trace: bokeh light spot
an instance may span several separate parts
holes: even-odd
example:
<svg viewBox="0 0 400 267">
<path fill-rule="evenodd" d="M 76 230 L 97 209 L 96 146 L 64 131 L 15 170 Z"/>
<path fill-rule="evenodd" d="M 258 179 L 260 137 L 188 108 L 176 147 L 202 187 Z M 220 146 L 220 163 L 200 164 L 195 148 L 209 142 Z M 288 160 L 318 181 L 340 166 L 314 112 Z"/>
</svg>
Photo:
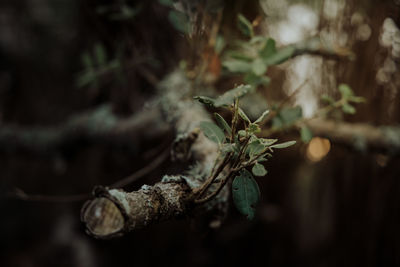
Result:
<svg viewBox="0 0 400 267">
<path fill-rule="evenodd" d="M 329 153 L 331 146 L 331 144 L 329 140 L 325 138 L 318 137 L 313 137 L 308 145 L 306 152 L 306 156 L 310 161 L 315 162 L 319 161 L 323 158 Z"/>
</svg>

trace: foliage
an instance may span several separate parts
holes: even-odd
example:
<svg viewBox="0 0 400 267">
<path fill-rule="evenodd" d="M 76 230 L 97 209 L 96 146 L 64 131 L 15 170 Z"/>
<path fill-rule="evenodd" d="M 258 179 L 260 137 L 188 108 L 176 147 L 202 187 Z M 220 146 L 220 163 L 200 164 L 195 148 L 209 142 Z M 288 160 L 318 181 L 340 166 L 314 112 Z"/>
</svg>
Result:
<svg viewBox="0 0 400 267">
<path fill-rule="evenodd" d="M 269 84 L 270 79 L 266 74 L 269 66 L 276 65 L 281 63 L 292 57 L 295 52 L 295 46 L 289 46 L 278 49 L 276 47 L 275 41 L 271 38 L 260 35 L 254 35 L 254 31 L 252 23 L 245 18 L 242 14 L 238 14 L 238 27 L 241 32 L 248 40 L 244 41 L 238 40 L 234 42 L 231 48 L 226 52 L 222 62 L 223 67 L 229 72 L 231 73 L 244 75 L 244 81 L 254 87 L 261 85 L 265 86 Z"/>
<path fill-rule="evenodd" d="M 278 107 L 270 116 L 270 111 L 266 110 L 253 122 L 240 107 L 238 99 L 250 92 L 259 85 L 266 85 L 270 82 L 266 72 L 269 66 L 279 64 L 294 56 L 297 46 L 286 46 L 278 50 L 273 39 L 262 36 L 255 36 L 252 23 L 239 13 L 238 18 L 238 29 L 249 41 L 236 41 L 233 49 L 226 51 L 222 64 L 229 73 L 242 75 L 247 85 L 239 85 L 215 99 L 204 96 L 193 97 L 210 108 L 222 108 L 230 110 L 232 117 L 231 125 L 227 123 L 223 117 L 217 113 L 214 114 L 217 124 L 210 122 L 203 122 L 199 125 L 206 137 L 219 145 L 219 156 L 210 175 L 206 181 L 196 192 L 197 203 L 202 203 L 214 197 L 229 180 L 233 179 L 232 188 L 233 201 L 238 211 L 250 219 L 254 218 L 255 206 L 260 198 L 260 192 L 254 176 L 263 177 L 268 173 L 263 164 L 271 156 L 275 149 L 283 149 L 294 145 L 296 141 L 277 143 L 277 139 L 263 138 L 261 127 L 267 117 L 271 122 L 271 132 L 280 131 L 301 125 L 299 129 L 302 142 L 308 143 L 314 135 L 305 123 L 307 119 L 303 118 L 301 107 Z M 328 102 L 328 106 L 317 112 L 318 115 L 325 114 L 336 109 L 341 109 L 344 113 L 355 114 L 355 108 L 350 104 L 363 102 L 363 98 L 355 96 L 349 86 L 342 84 L 338 87 L 342 97 L 337 101 L 327 96 L 323 96 L 324 100 Z M 223 173 L 224 178 L 220 178 L 218 189 L 207 196 L 203 196 L 211 184 Z M 238 125 L 244 125 L 241 129 Z"/>
<path fill-rule="evenodd" d="M 174 4 L 172 0 L 159 0 L 158 2 L 162 5 L 167 7 L 170 8 L 168 14 L 168 19 L 172 26 L 179 32 L 183 34 L 190 34 L 190 28 L 189 17 L 183 12 L 173 9 L 173 4 Z"/>
<path fill-rule="evenodd" d="M 257 183 L 254 179 L 251 173 L 244 169 L 239 172 L 239 174 L 234 179 L 232 185 L 232 196 L 235 204 L 240 213 L 247 216 L 250 220 L 254 218 L 255 210 L 255 206 L 260 198 L 260 191 Z"/>
<path fill-rule="evenodd" d="M 283 149 L 294 145 L 297 141 L 289 141 L 277 144 L 278 139 L 271 139 L 260 137 L 261 132 L 261 125 L 270 114 L 269 110 L 265 111 L 253 122 L 239 106 L 239 98 L 250 92 L 251 86 L 247 85 L 239 85 L 215 99 L 210 97 L 200 96 L 193 97 L 199 102 L 212 108 L 222 108 L 230 110 L 232 114 L 232 121 L 230 125 L 219 113 L 214 113 L 217 124 L 210 122 L 201 122 L 200 126 L 206 137 L 219 145 L 219 156 L 216 161 L 212 172 L 206 181 L 197 192 L 197 202 L 201 203 L 207 201 L 216 195 L 219 191 L 229 180 L 233 178 L 232 189 L 233 200 L 237 210 L 251 220 L 254 216 L 255 206 L 260 198 L 260 192 L 254 176 L 263 177 L 268 173 L 263 164 L 271 156 L 275 149 Z M 276 110 L 272 118 L 271 129 L 276 130 L 283 130 L 295 126 L 299 123 L 303 124 L 300 128 L 300 135 L 303 142 L 307 143 L 313 138 L 313 133 L 304 123 L 307 119 L 303 118 L 301 107 L 289 107 Z M 363 98 L 356 96 L 348 85 L 341 84 L 338 89 L 342 97 L 337 101 L 327 96 L 321 97 L 329 104 L 316 113 L 321 116 L 333 110 L 340 109 L 345 113 L 355 113 L 355 108 L 350 104 L 364 102 Z M 224 168 L 229 168 L 219 184 L 219 188 L 207 196 L 203 197 L 208 187 L 223 173 Z M 243 124 L 243 129 L 238 128 Z"/>
<path fill-rule="evenodd" d="M 359 96 L 355 96 L 354 93 L 350 87 L 346 84 L 340 84 L 338 88 L 339 91 L 341 95 L 341 97 L 338 101 L 334 101 L 334 99 L 329 96 L 325 95 L 322 96 L 321 99 L 329 104 L 328 109 L 327 107 L 326 113 L 331 111 L 333 109 L 339 108 L 344 112 L 342 113 L 351 114 L 355 114 L 356 110 L 353 104 L 366 102 L 364 98 Z"/>
<path fill-rule="evenodd" d="M 216 99 L 200 96 L 194 97 L 200 102 L 208 106 L 225 108 L 232 112 L 232 122 L 230 126 L 221 115 L 215 113 L 217 124 L 210 122 L 201 122 L 200 127 L 207 138 L 214 142 L 219 144 L 220 152 L 215 164 L 219 168 L 213 168 L 222 172 L 223 168 L 229 165 L 229 169 L 220 185 L 221 188 L 229 179 L 234 177 L 232 186 L 233 192 L 233 198 L 235 205 L 239 211 L 250 219 L 254 218 L 254 208 L 260 197 L 258 186 L 253 176 L 265 176 L 267 172 L 262 162 L 267 161 L 274 149 L 279 149 L 286 148 L 295 144 L 296 142 L 292 141 L 276 144 L 277 139 L 268 139 L 256 136 L 260 131 L 260 124 L 266 117 L 269 113 L 268 109 L 260 115 L 253 123 L 239 106 L 239 97 L 243 96 L 248 90 L 246 85 L 239 85 Z M 213 172 L 199 191 L 200 198 L 209 185 L 217 178 L 220 173 Z M 245 128 L 239 130 L 240 120 L 244 124 Z M 205 197 L 197 201 L 201 202 L 209 198 Z M 251 172 L 246 169 L 252 167 Z M 229 106 L 228 101 L 233 101 Z"/>
<path fill-rule="evenodd" d="M 120 4 L 117 9 L 116 9 L 114 5 L 103 5 L 99 6 L 95 9 L 97 14 L 106 16 L 109 20 L 122 21 L 130 20 L 137 16 L 140 12 L 142 10 L 142 6 L 143 5 L 139 4 L 134 7 L 129 6 L 126 3 Z"/>
<path fill-rule="evenodd" d="M 273 121 L 271 126 L 272 132 L 280 131 L 296 127 L 299 129 L 300 138 L 304 143 L 308 143 L 312 139 L 313 135 L 311 128 L 307 127 L 306 122 L 316 117 L 321 117 L 326 116 L 335 111 L 340 111 L 346 114 L 354 114 L 356 110 L 353 104 L 360 103 L 364 102 L 366 100 L 363 97 L 355 96 L 353 91 L 348 85 L 344 84 L 339 84 L 338 90 L 342 96 L 337 101 L 331 97 L 327 95 L 322 95 L 320 99 L 328 105 L 316 111 L 314 116 L 310 118 L 304 118 L 303 116 L 301 107 L 298 106 L 294 107 L 281 107 L 277 109 L 274 116 L 271 120 Z"/>
<path fill-rule="evenodd" d="M 293 57 L 302 46 L 291 45 L 278 49 L 274 39 L 264 36 L 256 35 L 251 22 L 240 13 L 237 17 L 237 25 L 241 35 L 247 40 L 236 40 L 228 43 L 221 35 L 216 35 L 214 51 L 221 56 L 222 64 L 227 74 L 240 75 L 246 84 L 237 86 L 216 98 L 204 96 L 195 96 L 194 98 L 211 109 L 225 109 L 231 112 L 231 122 L 229 123 L 218 113 L 214 113 L 216 123 L 209 121 L 200 122 L 200 127 L 206 137 L 217 144 L 219 148 L 219 152 L 213 168 L 205 183 L 198 188 L 195 193 L 197 203 L 205 202 L 216 196 L 228 181 L 232 180 L 232 194 L 235 205 L 239 211 L 250 219 L 254 218 L 255 206 L 260 198 L 260 192 L 254 176 L 262 177 L 268 174 L 264 164 L 276 149 L 284 149 L 293 145 L 297 142 L 291 141 L 279 143 L 277 139 L 266 138 L 273 132 L 280 131 L 295 127 L 299 129 L 301 140 L 306 144 L 312 139 L 313 134 L 306 124 L 307 119 L 303 117 L 302 110 L 300 106 L 292 107 L 280 106 L 276 109 L 266 110 L 254 121 L 239 107 L 239 99 L 259 86 L 267 86 L 271 79 L 265 74 L 270 66 L 280 64 Z M 82 56 L 84 68 L 77 81 L 78 87 L 89 86 L 98 86 L 100 77 L 109 72 L 121 72 L 120 58 L 110 59 L 104 46 L 98 42 L 90 53 L 86 52 Z M 340 110 L 344 113 L 353 114 L 357 111 L 352 104 L 364 102 L 363 98 L 356 96 L 348 85 L 342 84 L 338 87 L 341 97 L 338 101 L 324 94 L 321 98 L 328 105 L 316 112 L 318 116 L 323 116 L 334 110 Z M 168 8 L 168 20 L 176 30 L 184 34 L 190 34 L 190 25 L 188 15 L 173 8 L 173 0 L 159 0 L 159 3 Z M 111 12 L 106 5 L 97 9 L 98 14 L 107 15 L 111 19 L 125 20 L 134 18 L 140 11 L 141 5 L 134 7 L 122 6 L 119 13 Z M 218 188 L 213 192 L 206 194 L 211 184 L 218 182 Z M 270 129 L 266 133 L 262 126 L 269 122 Z"/>
<path fill-rule="evenodd" d="M 91 86 L 98 87 L 100 78 L 105 74 L 112 72 L 119 76 L 121 69 L 121 63 L 119 58 L 112 59 L 108 59 L 108 55 L 105 48 L 101 43 L 97 43 L 93 48 L 92 53 L 86 52 L 82 54 L 82 62 L 84 66 L 83 71 L 79 75 L 76 82 L 78 87 Z"/>
<path fill-rule="evenodd" d="M 209 97 L 201 96 L 195 96 L 194 98 L 198 100 L 202 103 L 205 104 L 210 107 L 226 107 L 233 103 L 235 99 L 239 98 L 243 96 L 249 92 L 251 88 L 249 85 L 240 85 L 228 91 L 224 94 L 216 99 L 213 99 Z"/>
</svg>

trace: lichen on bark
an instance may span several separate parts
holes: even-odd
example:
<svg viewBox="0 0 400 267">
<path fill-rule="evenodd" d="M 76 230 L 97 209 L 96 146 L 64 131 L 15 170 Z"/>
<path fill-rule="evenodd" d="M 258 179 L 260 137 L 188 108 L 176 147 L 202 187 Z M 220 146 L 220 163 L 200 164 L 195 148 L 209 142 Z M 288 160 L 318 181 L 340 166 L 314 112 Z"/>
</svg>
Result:
<svg viewBox="0 0 400 267">
<path fill-rule="evenodd" d="M 199 122 L 212 120 L 202 106 L 193 102 L 191 94 L 191 84 L 186 78 L 182 71 L 176 71 L 166 77 L 159 87 L 159 98 L 150 105 L 156 105 L 161 108 L 163 119 L 173 126 L 177 136 L 191 136 L 187 153 L 190 157 L 190 162 L 194 162 L 185 173 L 172 176 L 165 175 L 162 180 L 152 186 L 145 185 L 137 191 L 129 192 L 119 189 L 99 187 L 94 190 L 94 198 L 86 202 L 81 211 L 81 219 L 85 224 L 88 233 L 97 238 L 108 238 L 121 235 L 127 232 L 145 227 L 158 222 L 195 214 L 214 213 L 209 225 L 220 225 L 220 221 L 227 211 L 229 191 L 225 188 L 218 194 L 216 198 L 202 205 L 194 205 L 192 190 L 202 184 L 210 172 L 217 156 L 218 146 L 206 138 L 198 129 Z M 211 186 L 209 190 L 213 190 L 216 186 Z"/>
</svg>

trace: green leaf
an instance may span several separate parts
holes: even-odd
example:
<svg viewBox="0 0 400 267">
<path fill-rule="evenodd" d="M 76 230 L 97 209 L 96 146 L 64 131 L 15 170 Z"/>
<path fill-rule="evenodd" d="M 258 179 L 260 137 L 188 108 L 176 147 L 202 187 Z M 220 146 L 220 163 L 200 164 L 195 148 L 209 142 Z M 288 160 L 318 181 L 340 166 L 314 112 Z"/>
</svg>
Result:
<svg viewBox="0 0 400 267">
<path fill-rule="evenodd" d="M 263 36 L 257 35 L 259 36 L 255 36 L 251 38 L 249 42 L 250 44 L 254 44 L 262 42 L 265 42 L 266 38 Z"/>
<path fill-rule="evenodd" d="M 364 97 L 354 96 L 350 96 L 348 99 L 348 101 L 356 103 L 361 103 L 366 102 L 366 99 Z"/>
<path fill-rule="evenodd" d="M 212 122 L 202 121 L 204 122 L 200 122 L 200 127 L 206 137 L 212 141 L 216 143 L 221 144 L 225 141 L 225 136 L 223 132 L 217 125 Z"/>
<path fill-rule="evenodd" d="M 171 7 L 173 6 L 173 1 L 171 0 L 158 0 L 159 3 L 166 6 Z"/>
<path fill-rule="evenodd" d="M 273 65 L 277 65 L 286 61 L 291 58 L 294 54 L 295 50 L 296 50 L 294 46 L 288 46 L 283 48 L 278 50 L 278 51 L 267 58 L 265 58 L 265 62 L 268 66 Z"/>
<path fill-rule="evenodd" d="M 141 10 L 141 6 L 139 5 L 136 7 L 130 7 L 127 5 L 122 5 L 121 8 L 121 12 L 112 14 L 108 17 L 112 20 L 127 20 L 132 18 L 136 16 Z"/>
<path fill-rule="evenodd" d="M 258 176 L 264 176 L 268 173 L 267 172 L 262 164 L 257 163 L 253 166 L 252 171 L 253 175 Z"/>
<path fill-rule="evenodd" d="M 356 109 L 351 105 L 347 103 L 345 103 L 342 107 L 343 112 L 349 114 L 354 114 L 356 113 Z"/>
<path fill-rule="evenodd" d="M 240 51 L 232 50 L 230 50 L 226 52 L 226 55 L 230 57 L 228 58 L 235 59 L 249 63 L 253 60 L 253 56 L 252 56 L 247 53 Z"/>
<path fill-rule="evenodd" d="M 239 130 L 238 133 L 239 136 L 244 137 L 246 136 L 247 132 L 244 130 Z"/>
<path fill-rule="evenodd" d="M 228 144 L 223 144 L 221 148 L 221 152 L 224 154 L 226 154 L 230 152 L 233 152 L 237 150 L 236 148 L 236 144 L 232 143 L 226 143 Z"/>
<path fill-rule="evenodd" d="M 210 107 L 217 107 L 228 106 L 234 103 L 235 99 L 243 96 L 249 92 L 252 88 L 250 85 L 240 85 L 226 92 L 222 95 L 215 99 L 205 96 L 195 96 L 194 99 L 199 101 L 201 103 L 206 105 Z"/>
<path fill-rule="evenodd" d="M 244 169 L 240 171 L 239 175 L 234 178 L 232 185 L 232 194 L 234 203 L 239 212 L 244 215 L 250 220 L 254 219 L 255 211 L 255 205 L 259 202 L 260 198 L 260 191 L 257 183 L 254 179 L 251 173 Z"/>
<path fill-rule="evenodd" d="M 251 124 L 250 122 L 249 127 L 248 129 L 250 133 L 257 133 L 261 132 L 261 130 L 258 124 L 252 123 Z"/>
<path fill-rule="evenodd" d="M 215 100 L 214 105 L 215 107 L 228 106 L 234 103 L 235 99 L 242 97 L 250 91 L 252 87 L 249 85 L 240 85 L 226 92 Z"/>
<path fill-rule="evenodd" d="M 267 59 L 277 52 L 276 48 L 275 41 L 274 39 L 269 38 L 266 43 L 262 50 L 259 52 L 260 56 L 264 59 Z"/>
<path fill-rule="evenodd" d="M 89 69 L 93 68 L 93 64 L 92 60 L 90 56 L 87 52 L 86 52 L 82 54 L 81 58 L 82 62 L 85 67 L 85 68 Z"/>
<path fill-rule="evenodd" d="M 226 45 L 226 43 L 224 37 L 222 35 L 218 35 L 216 38 L 215 44 L 214 48 L 215 52 L 217 55 L 220 54 Z"/>
<path fill-rule="evenodd" d="M 250 72 L 245 75 L 244 80 L 245 82 L 254 86 L 255 87 L 259 86 L 257 85 L 262 85 L 267 86 L 270 82 L 270 78 L 267 76 L 258 76 L 252 72 Z"/>
<path fill-rule="evenodd" d="M 246 153 L 252 158 L 258 155 L 264 151 L 266 147 L 259 139 L 253 140 L 255 141 L 250 142 L 246 150 Z"/>
<path fill-rule="evenodd" d="M 257 161 L 258 163 L 267 161 L 267 159 L 263 156 L 261 156 L 261 157 L 257 159 Z"/>
<path fill-rule="evenodd" d="M 272 154 L 269 153 L 265 153 L 264 155 L 270 158 L 274 157 L 272 155 Z"/>
<path fill-rule="evenodd" d="M 302 118 L 302 108 L 299 106 L 295 106 L 297 107 L 290 108 L 286 108 L 281 110 L 279 114 L 279 117 L 283 120 L 285 125 L 289 125 L 293 123 L 299 119 Z"/>
<path fill-rule="evenodd" d="M 203 96 L 194 96 L 194 99 L 199 101 L 201 103 L 209 107 L 214 107 L 215 99 L 209 97 Z"/>
<path fill-rule="evenodd" d="M 92 71 L 87 71 L 78 77 L 76 81 L 76 85 L 79 87 L 83 87 L 90 84 L 96 80 L 96 76 L 94 72 Z"/>
<path fill-rule="evenodd" d="M 94 50 L 96 55 L 97 62 L 99 66 L 104 66 L 106 64 L 107 58 L 106 52 L 103 45 L 101 43 L 97 43 L 95 46 Z"/>
<path fill-rule="evenodd" d="M 301 140 L 305 143 L 309 143 L 313 136 L 313 134 L 310 129 L 306 126 L 302 126 L 300 130 Z"/>
<path fill-rule="evenodd" d="M 302 108 L 299 106 L 292 108 L 285 108 L 280 111 L 277 116 L 274 117 L 272 121 L 272 125 L 274 128 L 278 128 L 291 125 L 295 122 L 302 117 Z"/>
<path fill-rule="evenodd" d="M 262 113 L 262 114 L 254 123 L 258 124 L 258 123 L 262 122 L 265 117 L 269 114 L 269 110 L 267 110 Z"/>
<path fill-rule="evenodd" d="M 333 98 L 326 94 L 324 94 L 321 96 L 321 100 L 326 102 L 331 105 L 333 105 L 335 102 Z"/>
<path fill-rule="evenodd" d="M 216 119 L 218 125 L 223 129 L 230 135 L 232 134 L 232 132 L 231 128 L 228 123 L 224 120 L 224 118 L 217 113 L 214 113 L 214 115 Z"/>
<path fill-rule="evenodd" d="M 121 67 L 121 64 L 120 59 L 116 58 L 118 59 L 115 59 L 108 63 L 107 67 L 110 69 L 117 69 Z"/>
<path fill-rule="evenodd" d="M 246 73 L 250 71 L 251 69 L 251 64 L 248 62 L 243 60 L 235 59 L 229 59 L 222 62 L 222 66 L 226 68 L 231 72 L 236 73 Z"/>
<path fill-rule="evenodd" d="M 264 146 L 269 146 L 277 142 L 279 140 L 277 139 L 268 139 L 261 138 L 257 139 L 260 140 Z"/>
<path fill-rule="evenodd" d="M 251 68 L 254 74 L 258 75 L 256 76 L 260 76 L 262 75 L 267 71 L 267 67 L 263 60 L 260 58 L 256 58 L 252 63 Z"/>
<path fill-rule="evenodd" d="M 248 37 L 252 37 L 254 35 L 253 31 L 253 27 L 250 21 L 245 18 L 242 14 L 239 14 L 238 17 L 238 27 L 241 32 L 246 36 Z"/>
<path fill-rule="evenodd" d="M 340 92 L 343 98 L 347 99 L 352 96 L 354 95 L 354 94 L 351 88 L 346 84 L 340 84 L 338 89 L 339 89 Z"/>
<path fill-rule="evenodd" d="M 245 121 L 249 123 L 251 123 L 250 119 L 248 117 L 240 107 L 238 110 L 238 112 L 241 118 Z"/>
<path fill-rule="evenodd" d="M 176 30 L 180 31 L 180 32 L 185 34 L 189 33 L 189 25 L 188 18 L 184 13 L 173 10 L 171 10 L 168 15 L 168 18 L 170 22 Z"/>
<path fill-rule="evenodd" d="M 274 148 L 280 149 L 289 147 L 297 143 L 295 142 L 297 141 L 289 141 L 287 142 L 282 143 L 278 144 L 276 144 L 269 147 Z"/>
</svg>

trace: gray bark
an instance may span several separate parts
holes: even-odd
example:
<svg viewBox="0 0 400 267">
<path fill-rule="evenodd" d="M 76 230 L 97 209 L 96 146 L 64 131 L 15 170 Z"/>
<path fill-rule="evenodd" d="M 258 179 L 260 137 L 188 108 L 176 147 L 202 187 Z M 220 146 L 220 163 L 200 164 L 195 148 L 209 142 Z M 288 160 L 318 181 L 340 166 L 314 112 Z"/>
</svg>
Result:
<svg viewBox="0 0 400 267">
<path fill-rule="evenodd" d="M 215 220 L 219 221 L 226 211 L 229 192 L 226 187 L 211 201 L 199 206 L 194 205 L 194 200 L 191 196 L 194 188 L 200 186 L 210 172 L 217 156 L 218 146 L 206 138 L 203 134 L 198 131 L 199 121 L 210 120 L 209 116 L 202 106 L 193 102 L 189 83 L 182 72 L 178 71 L 168 76 L 161 84 L 159 90 L 159 99 L 152 104 L 161 109 L 165 121 L 172 125 L 177 132 L 177 136 L 172 154 L 178 159 L 191 159 L 196 163 L 188 169 L 186 173 L 173 176 L 164 176 L 161 181 L 152 186 L 144 185 L 140 190 L 132 192 L 126 192 L 120 189 L 104 188 L 97 188 L 94 193 L 94 198 L 86 202 L 81 211 L 81 218 L 89 234 L 97 238 L 107 238 L 117 236 L 133 230 L 142 228 L 154 223 L 184 216 L 196 209 L 196 213 L 201 212 L 208 212 L 215 213 Z M 210 225 L 219 225 L 215 221 L 211 221 Z M 214 190 L 213 186 L 208 190 Z M 148 132 L 154 130 L 150 128 Z"/>
</svg>

